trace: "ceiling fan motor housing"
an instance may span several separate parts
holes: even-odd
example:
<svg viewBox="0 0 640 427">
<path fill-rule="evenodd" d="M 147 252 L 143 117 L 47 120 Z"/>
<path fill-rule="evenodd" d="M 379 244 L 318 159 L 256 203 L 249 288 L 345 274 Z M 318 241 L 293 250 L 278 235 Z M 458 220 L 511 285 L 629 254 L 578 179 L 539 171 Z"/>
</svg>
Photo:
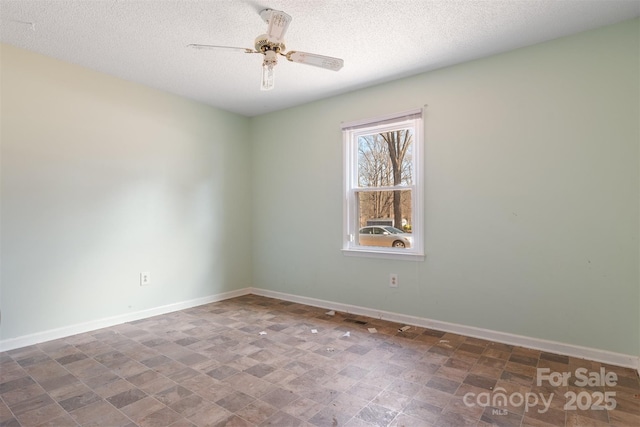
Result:
<svg viewBox="0 0 640 427">
<path fill-rule="evenodd" d="M 284 42 L 274 42 L 269 40 L 266 34 L 262 34 L 255 39 L 255 49 L 256 51 L 264 53 L 268 51 L 273 51 L 278 54 L 286 49 Z"/>
</svg>

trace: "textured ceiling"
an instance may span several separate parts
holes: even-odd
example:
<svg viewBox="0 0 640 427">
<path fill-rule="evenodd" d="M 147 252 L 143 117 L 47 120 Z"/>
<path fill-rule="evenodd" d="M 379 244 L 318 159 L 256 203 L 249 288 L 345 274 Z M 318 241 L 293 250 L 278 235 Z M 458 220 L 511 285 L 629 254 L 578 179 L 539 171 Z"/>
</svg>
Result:
<svg viewBox="0 0 640 427">
<path fill-rule="evenodd" d="M 364 0 L 145 0 L 141 1 L 125 0 L 0 0 L 0 41 L 206 103 L 213 106 L 248 116 L 254 116 L 387 81 L 537 43 L 640 16 L 640 0 Z M 185 46 L 191 43 L 225 45 L 252 48 L 255 37 L 267 31 L 259 12 L 265 8 L 283 10 L 294 18 L 285 37 L 287 50 L 296 50 L 343 58 L 346 66 L 338 73 L 280 59 L 276 69 L 275 90 L 268 92 L 259 91 L 262 56 L 229 50 L 215 51 L 193 50 Z"/>
</svg>

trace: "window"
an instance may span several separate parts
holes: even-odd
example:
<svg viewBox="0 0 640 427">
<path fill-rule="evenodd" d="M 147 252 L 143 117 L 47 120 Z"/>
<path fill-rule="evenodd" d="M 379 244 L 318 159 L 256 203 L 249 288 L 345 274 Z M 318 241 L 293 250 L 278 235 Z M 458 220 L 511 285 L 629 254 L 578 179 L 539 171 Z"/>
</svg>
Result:
<svg viewBox="0 0 640 427">
<path fill-rule="evenodd" d="M 348 255 L 413 259 L 424 259 L 423 226 L 423 193 L 422 172 L 423 131 L 422 110 L 415 110 L 381 118 L 343 124 L 344 154 L 344 234 L 343 251 Z"/>
</svg>

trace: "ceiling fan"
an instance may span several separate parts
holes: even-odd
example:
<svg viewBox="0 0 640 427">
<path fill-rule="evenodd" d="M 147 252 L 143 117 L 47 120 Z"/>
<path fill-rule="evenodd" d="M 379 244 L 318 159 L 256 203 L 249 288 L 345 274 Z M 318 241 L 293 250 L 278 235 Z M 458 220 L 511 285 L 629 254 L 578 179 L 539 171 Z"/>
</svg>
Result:
<svg viewBox="0 0 640 427">
<path fill-rule="evenodd" d="M 262 69 L 261 90 L 271 90 L 274 86 L 274 68 L 277 63 L 278 55 L 284 56 L 288 61 L 310 65 L 330 70 L 337 71 L 341 69 L 344 63 L 342 59 L 310 53 L 295 51 L 289 51 L 285 53 L 286 48 L 284 42 L 284 36 L 291 21 L 292 17 L 284 12 L 271 9 L 265 9 L 260 12 L 260 16 L 268 24 L 267 33 L 258 36 L 255 40 L 255 49 L 234 47 L 199 44 L 189 44 L 188 47 L 196 49 L 228 49 L 242 51 L 246 53 L 256 53 L 264 55 Z"/>
</svg>

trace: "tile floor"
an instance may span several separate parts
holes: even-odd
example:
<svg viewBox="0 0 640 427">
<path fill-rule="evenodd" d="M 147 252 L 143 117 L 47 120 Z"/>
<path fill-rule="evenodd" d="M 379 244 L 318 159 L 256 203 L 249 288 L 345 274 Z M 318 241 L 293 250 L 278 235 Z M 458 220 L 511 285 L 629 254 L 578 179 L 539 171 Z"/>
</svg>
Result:
<svg viewBox="0 0 640 427">
<path fill-rule="evenodd" d="M 253 295 L 249 295 L 10 351 L 0 354 L 0 426 L 8 426 L 262 426 L 512 426 L 640 426 L 640 385 L 636 371 L 593 362 L 416 327 L 399 333 L 400 324 L 339 313 L 331 317 L 322 309 Z M 599 383 L 583 388 L 575 386 L 579 367 L 591 372 L 616 373 L 616 386 Z M 548 368 L 550 373 L 570 372 L 567 386 L 537 385 L 537 368 Z M 615 402 L 615 409 L 595 409 Z M 506 401 L 495 400 L 501 392 Z M 527 395 L 530 408 L 523 405 Z"/>
</svg>

